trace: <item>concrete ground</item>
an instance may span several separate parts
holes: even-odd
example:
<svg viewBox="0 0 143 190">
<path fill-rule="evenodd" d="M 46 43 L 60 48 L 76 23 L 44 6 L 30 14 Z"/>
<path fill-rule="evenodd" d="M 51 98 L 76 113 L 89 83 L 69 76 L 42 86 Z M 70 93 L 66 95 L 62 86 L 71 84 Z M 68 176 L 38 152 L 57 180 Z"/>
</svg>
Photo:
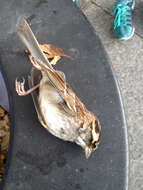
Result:
<svg viewBox="0 0 143 190">
<path fill-rule="evenodd" d="M 119 83 L 125 109 L 128 131 L 129 142 L 130 160 L 129 185 L 129 190 L 143 190 L 143 100 L 143 40 L 143 0 L 136 0 L 136 3 L 134 17 L 134 24 L 136 28 L 135 34 L 131 40 L 125 41 L 120 41 L 116 39 L 113 34 L 113 18 L 110 14 L 112 8 L 115 0 L 78 0 L 78 5 L 82 10 L 94 28 L 101 39 L 109 56 L 114 70 Z"/>
</svg>

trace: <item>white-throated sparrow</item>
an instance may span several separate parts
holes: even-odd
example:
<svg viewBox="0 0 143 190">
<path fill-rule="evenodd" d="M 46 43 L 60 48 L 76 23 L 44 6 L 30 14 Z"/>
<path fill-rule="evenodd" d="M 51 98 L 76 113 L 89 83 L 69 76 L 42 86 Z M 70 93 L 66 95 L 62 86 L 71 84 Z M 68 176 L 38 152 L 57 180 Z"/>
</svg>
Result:
<svg viewBox="0 0 143 190">
<path fill-rule="evenodd" d="M 91 112 L 87 110 L 83 104 L 75 94 L 69 85 L 67 84 L 65 76 L 63 72 L 55 70 L 52 66 L 48 60 L 46 56 L 42 51 L 30 27 L 24 18 L 21 22 L 21 27 L 17 27 L 18 34 L 20 38 L 24 43 L 26 47 L 30 53 L 30 59 L 33 65 L 30 77 L 29 75 L 29 83 L 30 89 L 27 91 L 24 90 L 24 82 L 26 81 L 20 82 L 16 81 L 16 90 L 19 95 L 23 96 L 32 93 L 32 95 L 36 110 L 40 121 L 43 126 L 51 133 L 55 136 L 66 141 L 74 142 L 81 146 L 85 151 L 86 159 L 90 156 L 91 152 L 95 150 L 98 146 L 101 134 L 101 128 L 100 123 L 97 117 Z M 40 70 L 38 75 L 37 74 L 37 70 Z M 37 87 L 38 90 L 34 91 Z M 38 80 L 40 82 L 37 84 Z"/>
</svg>

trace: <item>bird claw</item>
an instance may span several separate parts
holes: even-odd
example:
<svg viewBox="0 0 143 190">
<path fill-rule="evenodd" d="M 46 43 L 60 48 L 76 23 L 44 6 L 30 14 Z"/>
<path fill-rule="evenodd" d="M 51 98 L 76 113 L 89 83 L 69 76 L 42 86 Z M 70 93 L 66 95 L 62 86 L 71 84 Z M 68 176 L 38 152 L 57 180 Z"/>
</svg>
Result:
<svg viewBox="0 0 143 190">
<path fill-rule="evenodd" d="M 23 96 L 27 95 L 27 94 L 24 88 L 25 80 L 23 76 L 22 78 L 22 82 L 18 81 L 18 80 L 16 77 L 15 84 L 16 91 L 19 96 Z"/>
</svg>

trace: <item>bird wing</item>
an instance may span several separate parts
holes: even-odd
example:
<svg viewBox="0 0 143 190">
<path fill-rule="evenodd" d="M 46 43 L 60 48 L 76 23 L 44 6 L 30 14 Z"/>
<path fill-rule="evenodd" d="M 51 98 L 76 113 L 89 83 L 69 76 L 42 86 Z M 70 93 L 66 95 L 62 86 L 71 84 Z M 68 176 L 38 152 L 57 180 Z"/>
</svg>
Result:
<svg viewBox="0 0 143 190">
<path fill-rule="evenodd" d="M 58 48 L 53 45 L 49 44 L 40 44 L 40 47 L 45 54 L 48 54 L 54 56 L 52 57 L 57 56 L 61 56 L 59 57 L 64 56 L 72 60 L 75 60 L 70 56 L 66 55 L 61 48 Z"/>
<path fill-rule="evenodd" d="M 66 81 L 66 78 L 61 75 L 61 72 L 53 70 L 52 70 L 44 63 L 40 60 L 37 60 L 33 59 L 33 61 L 36 61 L 47 74 L 48 77 L 51 83 L 56 89 L 64 100 L 66 104 L 66 105 L 69 109 L 71 111 L 75 113 L 80 113 L 81 117 L 83 117 L 87 111 L 84 105 L 80 100 L 75 94 L 72 89 Z"/>
<path fill-rule="evenodd" d="M 32 67 L 30 76 L 28 76 L 28 80 L 29 88 L 31 88 L 36 85 L 36 84 L 40 82 L 41 75 L 34 67 L 33 69 Z M 34 104 L 38 117 L 39 120 L 42 124 L 43 126 L 43 122 L 45 125 L 45 122 L 40 110 L 39 103 L 38 104 L 39 89 L 36 90 L 31 93 Z"/>
</svg>

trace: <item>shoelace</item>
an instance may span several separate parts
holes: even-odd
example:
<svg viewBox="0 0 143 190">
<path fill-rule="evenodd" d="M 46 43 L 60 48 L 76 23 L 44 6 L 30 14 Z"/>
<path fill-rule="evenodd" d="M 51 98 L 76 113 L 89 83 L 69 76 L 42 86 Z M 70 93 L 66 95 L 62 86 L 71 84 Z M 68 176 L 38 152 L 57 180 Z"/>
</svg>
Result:
<svg viewBox="0 0 143 190">
<path fill-rule="evenodd" d="M 119 4 L 118 2 L 118 4 L 114 6 L 114 11 L 113 9 L 112 15 L 115 16 L 114 21 L 114 29 L 115 29 L 120 26 L 126 26 L 127 24 L 131 25 L 131 8 L 127 5 L 125 3 L 121 3 Z"/>
</svg>

